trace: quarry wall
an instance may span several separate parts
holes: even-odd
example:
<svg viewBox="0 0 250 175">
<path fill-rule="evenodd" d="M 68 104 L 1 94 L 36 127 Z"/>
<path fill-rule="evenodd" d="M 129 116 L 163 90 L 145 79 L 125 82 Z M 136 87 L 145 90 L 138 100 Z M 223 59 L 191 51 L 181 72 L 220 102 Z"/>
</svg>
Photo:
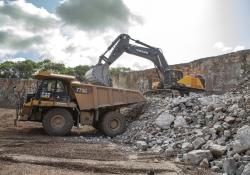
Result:
<svg viewBox="0 0 250 175">
<path fill-rule="evenodd" d="M 243 51 L 235 52 L 223 55 L 205 58 L 200 59 L 187 63 L 175 65 L 171 66 L 174 68 L 183 70 L 184 74 L 201 74 L 206 81 L 206 89 L 209 91 L 224 91 L 233 87 L 244 77 L 250 73 L 250 50 L 245 50 Z M 113 85 L 116 87 L 135 89 L 138 89 L 139 84 L 140 80 L 144 80 L 144 82 L 152 82 L 157 76 L 155 69 L 149 69 L 144 71 L 137 71 L 126 73 L 122 73 L 118 75 L 113 77 Z"/>
</svg>

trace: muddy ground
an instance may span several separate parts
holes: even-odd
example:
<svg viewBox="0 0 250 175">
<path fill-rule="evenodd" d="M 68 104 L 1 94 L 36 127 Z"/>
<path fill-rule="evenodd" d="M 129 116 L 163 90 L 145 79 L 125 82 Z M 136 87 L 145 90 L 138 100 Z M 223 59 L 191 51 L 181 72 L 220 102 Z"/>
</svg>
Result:
<svg viewBox="0 0 250 175">
<path fill-rule="evenodd" d="M 110 139 L 97 139 L 101 136 L 96 134 L 89 128 L 77 129 L 73 129 L 70 135 L 63 137 L 53 137 L 49 136 L 44 132 L 40 123 L 24 122 L 19 122 L 17 127 L 13 127 L 13 120 L 15 116 L 15 110 L 0 108 L 0 175 L 10 174 L 17 175 L 40 174 L 60 174 L 64 175 L 79 174 L 159 174 L 175 175 L 180 174 L 188 174 L 192 175 L 199 174 L 211 174 L 205 170 L 204 170 L 185 165 L 172 161 L 171 158 L 167 158 L 160 154 L 147 152 L 138 152 L 134 151 L 127 145 L 115 143 Z"/>
</svg>

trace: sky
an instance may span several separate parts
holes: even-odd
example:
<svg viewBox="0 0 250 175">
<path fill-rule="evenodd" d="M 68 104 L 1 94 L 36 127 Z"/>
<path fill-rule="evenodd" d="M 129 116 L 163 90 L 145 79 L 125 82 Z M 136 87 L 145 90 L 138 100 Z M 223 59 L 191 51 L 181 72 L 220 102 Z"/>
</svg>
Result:
<svg viewBox="0 0 250 175">
<path fill-rule="evenodd" d="M 133 38 L 137 39 L 162 50 L 169 65 L 188 62 L 201 58 L 219 55 L 246 49 L 250 49 L 250 0 L 0 0 L 0 63 L 7 60 L 14 61 L 22 61 L 28 59 L 39 61 L 45 59 L 50 59 L 55 62 L 63 63 L 67 66 L 72 67 L 79 65 L 93 65 L 97 63 L 100 56 L 120 33 L 127 33 Z M 153 63 L 145 59 L 124 53 L 117 61 L 112 64 L 113 67 L 121 66 L 125 67 L 129 67 L 134 70 L 140 70 L 154 67 Z"/>
</svg>

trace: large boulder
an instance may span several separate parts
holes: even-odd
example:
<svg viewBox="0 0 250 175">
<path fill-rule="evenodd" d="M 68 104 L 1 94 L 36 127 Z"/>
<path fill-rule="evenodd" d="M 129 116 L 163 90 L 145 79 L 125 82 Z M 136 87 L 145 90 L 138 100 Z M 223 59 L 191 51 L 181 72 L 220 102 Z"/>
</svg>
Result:
<svg viewBox="0 0 250 175">
<path fill-rule="evenodd" d="M 200 162 L 205 159 L 210 160 L 214 157 L 212 155 L 210 151 L 211 150 L 194 150 L 190 152 L 183 155 L 183 159 L 186 163 L 190 163 L 194 165 L 199 165 Z"/>
<path fill-rule="evenodd" d="M 233 143 L 233 151 L 236 153 L 240 153 L 249 149 L 250 149 L 250 126 L 246 125 L 245 125 L 239 129 L 236 136 L 236 140 Z"/>
<path fill-rule="evenodd" d="M 164 112 L 159 115 L 159 116 L 155 121 L 156 125 L 163 129 L 168 129 L 173 122 L 174 122 L 175 118 L 174 116 L 166 112 Z"/>
</svg>

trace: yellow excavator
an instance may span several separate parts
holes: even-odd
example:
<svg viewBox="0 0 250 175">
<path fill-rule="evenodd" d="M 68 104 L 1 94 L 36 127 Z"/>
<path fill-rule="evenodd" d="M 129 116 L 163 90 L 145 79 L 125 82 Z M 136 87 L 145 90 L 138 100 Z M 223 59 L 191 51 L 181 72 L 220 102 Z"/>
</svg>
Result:
<svg viewBox="0 0 250 175">
<path fill-rule="evenodd" d="M 153 62 L 156 68 L 157 76 L 159 80 L 152 82 L 152 90 L 148 93 L 171 92 L 177 92 L 181 95 L 188 94 L 191 92 L 203 92 L 205 89 L 205 80 L 199 75 L 186 75 L 184 76 L 182 71 L 175 69 L 171 69 L 166 60 L 161 50 L 161 49 L 151 46 L 140 41 L 132 38 L 127 34 L 120 34 L 100 57 L 97 65 L 96 65 L 90 70 L 85 74 L 86 79 L 91 83 L 105 86 L 112 86 L 112 81 L 108 73 L 109 67 L 112 63 L 118 59 L 124 52 L 130 54 L 138 56 L 144 58 Z M 131 45 L 130 41 L 135 42 Z M 108 57 L 106 55 L 109 53 Z"/>
</svg>

